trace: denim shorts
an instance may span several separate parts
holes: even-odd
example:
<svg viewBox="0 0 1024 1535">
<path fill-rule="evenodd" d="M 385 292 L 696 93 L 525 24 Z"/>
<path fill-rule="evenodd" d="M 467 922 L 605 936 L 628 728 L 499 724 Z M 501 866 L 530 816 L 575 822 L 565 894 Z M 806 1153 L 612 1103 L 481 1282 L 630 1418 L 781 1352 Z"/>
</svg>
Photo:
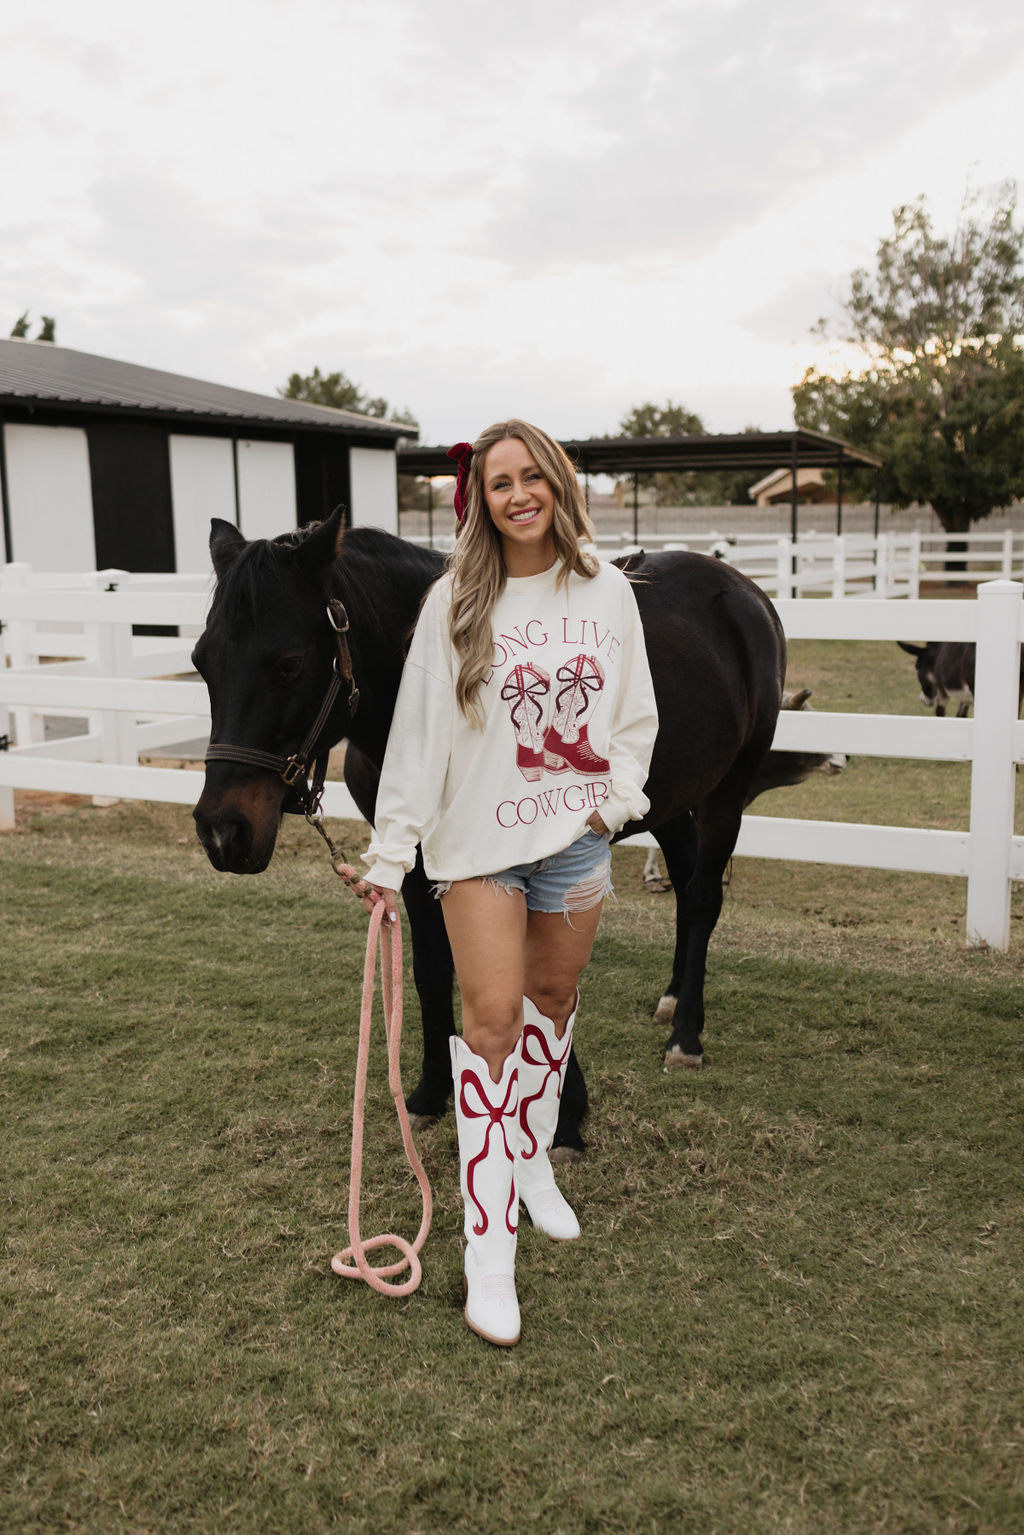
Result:
<svg viewBox="0 0 1024 1535">
<path fill-rule="evenodd" d="M 481 878 L 484 883 L 524 893 L 528 910 L 569 915 L 591 909 L 612 892 L 610 833 L 600 834 L 587 827 L 585 833 L 566 848 L 542 860 L 524 863 Z M 441 899 L 451 887 L 451 882 L 438 882 L 434 893 Z"/>
</svg>

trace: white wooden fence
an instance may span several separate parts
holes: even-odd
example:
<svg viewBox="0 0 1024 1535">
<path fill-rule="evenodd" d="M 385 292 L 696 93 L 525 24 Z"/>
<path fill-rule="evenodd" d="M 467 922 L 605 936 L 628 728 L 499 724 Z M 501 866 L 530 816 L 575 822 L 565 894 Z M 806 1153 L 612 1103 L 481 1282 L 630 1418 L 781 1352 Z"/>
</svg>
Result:
<svg viewBox="0 0 1024 1535">
<path fill-rule="evenodd" d="M 9 735 L 17 719 L 17 743 L 0 752 L 0 829 L 14 825 L 13 789 L 31 789 L 193 804 L 200 795 L 204 775 L 196 770 L 141 766 L 138 757 L 206 733 L 210 721 L 205 685 L 185 676 L 191 633 L 201 630 L 208 605 L 208 580 L 196 578 L 190 591 L 174 578 L 122 578 L 106 572 L 86 583 L 32 578 L 7 566 L 0 592 L 0 738 Z M 1024 587 L 1001 579 L 980 586 L 976 600 L 778 600 L 777 608 L 790 638 L 883 640 L 965 639 L 978 644 L 975 719 L 790 712 L 781 715 L 775 743 L 781 749 L 846 752 L 852 755 L 964 761 L 972 764 L 969 832 L 746 816 L 736 853 L 742 855 L 953 875 L 967 881 L 966 941 L 1008 948 L 1011 881 L 1024 879 L 1024 838 L 1013 836 L 1015 765 L 1024 759 L 1024 725 L 1017 720 L 1019 648 L 1024 630 Z M 85 719 L 85 733 L 43 740 L 42 716 Z M 358 815 L 343 784 L 328 784 L 324 812 L 333 818 Z M 182 640 L 132 637 L 132 625 L 181 625 Z M 908 700 L 916 690 L 908 669 Z"/>
<path fill-rule="evenodd" d="M 840 535 L 807 532 L 794 541 L 791 537 L 712 531 L 698 534 L 644 533 L 636 545 L 630 532 L 597 536 L 598 552 L 607 559 L 642 546 L 649 550 L 686 549 L 723 558 L 757 582 L 773 598 L 820 596 L 864 598 L 919 597 L 923 585 L 948 583 L 952 577 L 960 585 L 976 585 L 992 579 L 1024 580 L 1024 530 L 1009 529 L 995 532 L 972 532 L 954 538 L 964 548 L 951 551 L 947 534 L 912 532 L 853 533 Z M 449 552 L 454 544 L 453 534 L 435 535 L 434 546 Z"/>
</svg>

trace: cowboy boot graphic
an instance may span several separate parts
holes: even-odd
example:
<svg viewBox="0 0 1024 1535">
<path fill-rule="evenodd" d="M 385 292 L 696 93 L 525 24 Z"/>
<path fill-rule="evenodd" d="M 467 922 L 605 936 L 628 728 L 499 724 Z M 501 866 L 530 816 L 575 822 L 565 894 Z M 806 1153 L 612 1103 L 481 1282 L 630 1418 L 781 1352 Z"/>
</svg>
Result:
<svg viewBox="0 0 1024 1535">
<path fill-rule="evenodd" d="M 508 704 L 517 745 L 516 763 L 519 770 L 528 781 L 535 782 L 541 778 L 545 765 L 544 742 L 544 722 L 547 710 L 547 700 L 550 689 L 550 677 L 543 669 L 530 662 L 514 666 L 503 683 L 500 696 Z"/>
<path fill-rule="evenodd" d="M 557 772 L 570 770 L 582 774 L 601 774 L 609 772 L 610 762 L 596 753 L 589 743 L 587 721 L 592 714 L 604 685 L 604 672 L 597 658 L 580 653 L 557 669 L 556 680 L 562 685 L 554 698 L 554 718 L 544 738 L 544 761 L 548 771 Z"/>
</svg>

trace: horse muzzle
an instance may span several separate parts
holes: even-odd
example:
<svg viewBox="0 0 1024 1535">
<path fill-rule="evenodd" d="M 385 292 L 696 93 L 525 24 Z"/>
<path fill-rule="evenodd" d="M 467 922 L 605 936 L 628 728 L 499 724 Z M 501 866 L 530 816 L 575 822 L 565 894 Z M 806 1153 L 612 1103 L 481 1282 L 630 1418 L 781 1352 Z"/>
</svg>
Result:
<svg viewBox="0 0 1024 1535">
<path fill-rule="evenodd" d="M 193 812 L 198 837 L 213 867 L 219 871 L 240 874 L 259 874 L 267 868 L 274 851 L 286 787 L 280 780 L 253 781 L 217 787 L 211 783 L 211 773 L 208 768 L 204 790 Z"/>
</svg>

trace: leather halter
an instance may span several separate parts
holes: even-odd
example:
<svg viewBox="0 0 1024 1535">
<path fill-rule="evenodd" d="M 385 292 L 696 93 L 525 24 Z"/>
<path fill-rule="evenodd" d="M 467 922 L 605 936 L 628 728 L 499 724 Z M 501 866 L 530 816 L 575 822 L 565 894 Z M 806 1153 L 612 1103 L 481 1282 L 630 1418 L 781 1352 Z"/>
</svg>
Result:
<svg viewBox="0 0 1024 1535">
<path fill-rule="evenodd" d="M 329 749 L 313 756 L 314 749 L 332 711 L 343 682 L 348 686 L 347 700 L 350 716 L 355 716 L 360 694 L 355 681 L 348 641 L 349 620 L 343 604 L 335 598 L 329 598 L 325 612 L 334 634 L 336 654 L 333 661 L 331 678 L 317 715 L 298 751 L 287 757 L 254 748 L 219 743 L 208 745 L 204 761 L 228 761 L 277 773 L 292 792 L 283 809 L 288 813 L 304 814 L 309 818 L 316 816 L 320 809 L 329 758 Z"/>
</svg>

